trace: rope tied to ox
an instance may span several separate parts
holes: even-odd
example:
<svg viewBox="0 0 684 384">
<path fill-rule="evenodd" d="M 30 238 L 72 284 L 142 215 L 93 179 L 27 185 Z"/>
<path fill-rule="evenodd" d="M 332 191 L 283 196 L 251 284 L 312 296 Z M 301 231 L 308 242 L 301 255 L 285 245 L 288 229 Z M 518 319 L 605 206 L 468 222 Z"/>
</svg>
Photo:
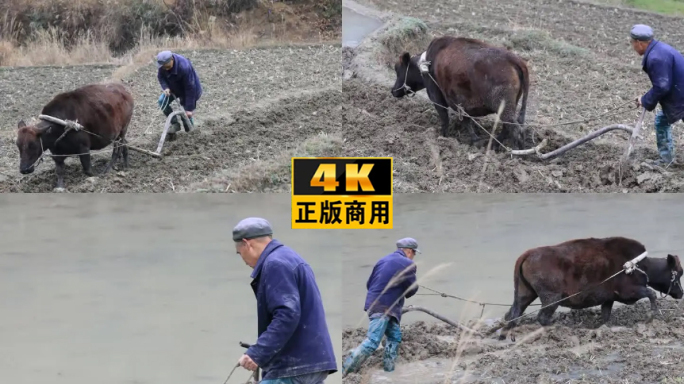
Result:
<svg viewBox="0 0 684 384">
<path fill-rule="evenodd" d="M 481 308 L 480 318 L 483 314 L 486 306 L 510 307 L 510 304 L 483 302 L 478 301 L 464 298 L 454 295 L 445 293 L 423 285 L 419 285 L 419 287 L 433 292 L 435 293 L 419 293 L 415 295 L 430 296 L 440 296 L 446 298 L 450 298 L 479 305 Z M 538 303 L 536 304 L 530 304 L 530 306 L 537 306 L 542 305 Z"/>
</svg>

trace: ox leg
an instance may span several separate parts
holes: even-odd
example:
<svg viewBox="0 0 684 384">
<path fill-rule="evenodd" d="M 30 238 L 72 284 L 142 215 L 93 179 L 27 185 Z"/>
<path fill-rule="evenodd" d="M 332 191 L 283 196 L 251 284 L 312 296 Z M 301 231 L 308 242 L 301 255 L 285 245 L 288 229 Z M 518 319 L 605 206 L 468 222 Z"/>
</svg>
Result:
<svg viewBox="0 0 684 384">
<path fill-rule="evenodd" d="M 475 124 L 474 120 L 473 120 L 469 118 L 465 118 L 467 119 L 465 124 L 466 124 L 470 137 L 470 145 L 473 146 L 476 142 L 480 140 L 480 138 L 475 132 L 474 126 Z"/>
<path fill-rule="evenodd" d="M 497 138 L 498 142 L 502 144 L 510 137 L 512 140 L 514 149 L 522 149 L 524 145 L 518 127 L 515 122 L 516 121 L 515 114 L 515 104 L 511 104 L 507 103 L 504 107 L 501 117 L 502 124 L 503 126 L 501 131 Z M 503 149 L 501 145 L 497 145 L 496 149 Z"/>
<path fill-rule="evenodd" d="M 507 322 L 499 337 L 499 340 L 504 340 L 508 335 L 510 330 L 517 325 L 518 319 L 522 315 L 532 302 L 537 299 L 538 295 L 533 290 L 522 284 L 518 288 L 514 302 L 509 311 L 505 314 L 504 319 Z M 513 336 L 511 336 L 512 341 L 515 341 Z"/>
<path fill-rule="evenodd" d="M 114 144 L 114 148 L 112 152 L 112 156 L 109 162 L 106 167 L 102 173 L 103 175 L 108 173 L 111 169 L 120 155 L 121 153 L 121 148 L 123 148 L 115 143 Z"/>
<path fill-rule="evenodd" d="M 127 169 L 129 164 L 128 161 L 129 152 L 127 144 L 127 140 L 125 138 L 121 138 L 122 145 L 123 144 L 124 144 L 121 148 L 123 160 L 123 169 Z"/>
<path fill-rule="evenodd" d="M 61 156 L 59 157 L 53 157 L 53 159 L 55 163 L 55 170 L 57 177 L 57 183 L 55 188 L 58 189 L 64 189 L 65 187 L 64 177 L 65 175 L 65 162 L 66 158 Z"/>
<path fill-rule="evenodd" d="M 656 302 L 656 296 L 654 292 L 647 287 L 641 287 L 637 294 L 642 298 L 646 297 L 649 299 L 651 307 L 651 314 L 645 323 L 651 323 L 657 314 L 658 310 Z"/>
<path fill-rule="evenodd" d="M 614 301 L 605 301 L 601 306 L 601 323 L 597 325 L 599 327 L 609 322 L 611 315 L 612 307 L 614 303 Z"/>
<path fill-rule="evenodd" d="M 441 136 L 445 137 L 448 135 L 449 125 L 449 115 L 448 110 L 443 108 L 440 106 L 435 105 L 435 107 L 437 111 L 441 121 Z"/>
<path fill-rule="evenodd" d="M 538 322 L 543 326 L 547 326 L 551 325 L 553 315 L 561 303 L 556 303 L 563 298 L 559 295 L 555 295 L 553 296 L 548 296 L 541 298 L 542 308 L 539 312 L 537 318 Z M 554 302 L 556 304 L 549 305 Z"/>
<path fill-rule="evenodd" d="M 449 126 L 449 109 L 444 107 L 448 107 L 447 101 L 445 100 L 441 90 L 435 86 L 433 82 L 430 81 L 426 87 L 426 91 L 430 100 L 432 101 L 435 108 L 440 118 L 441 124 L 441 134 L 443 137 L 447 137 Z"/>
<path fill-rule="evenodd" d="M 79 156 L 80 161 L 82 165 L 83 173 L 90 177 L 95 176 L 92 170 L 91 157 L 92 156 L 88 153 Z"/>
</svg>

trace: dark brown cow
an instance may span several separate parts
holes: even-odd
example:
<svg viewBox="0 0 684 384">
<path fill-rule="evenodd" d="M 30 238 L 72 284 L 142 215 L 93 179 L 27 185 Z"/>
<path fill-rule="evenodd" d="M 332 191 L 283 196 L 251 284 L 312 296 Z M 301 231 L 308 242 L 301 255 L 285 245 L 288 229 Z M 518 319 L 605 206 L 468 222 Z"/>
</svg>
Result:
<svg viewBox="0 0 684 384">
<path fill-rule="evenodd" d="M 447 135 L 449 120 L 447 106 L 457 111 L 457 105 L 461 106 L 468 115 L 475 117 L 482 117 L 498 112 L 501 102 L 505 103 L 500 120 L 505 123 L 497 139 L 501 143 L 511 135 L 514 146 L 520 149 L 524 146 L 524 132 L 523 127 L 529 88 L 529 76 L 527 66 L 521 58 L 504 48 L 496 47 L 480 40 L 468 38 L 444 36 L 432 40 L 425 53 L 425 59 L 429 64 L 427 73 L 422 74 L 419 68 L 421 54 L 411 57 L 408 52 L 404 52 L 395 65 L 396 81 L 391 94 L 398 98 L 404 97 L 410 92 L 416 92 L 426 88 L 430 100 L 434 103 L 442 124 L 441 131 L 443 136 Z M 516 108 L 522 95 L 522 104 L 516 123 Z M 471 145 L 477 138 L 470 123 Z"/>
<path fill-rule="evenodd" d="M 18 134 L 16 143 L 20 153 L 20 171 L 23 175 L 32 173 L 38 160 L 42 157 L 44 151 L 49 149 L 56 165 L 57 181 L 56 188 L 64 188 L 65 155 L 79 155 L 83 171 L 87 176 L 93 176 L 91 165 L 90 151 L 103 149 L 116 140 L 126 144 L 125 135 L 133 113 L 134 103 L 132 96 L 123 85 L 114 83 L 107 84 L 93 84 L 84 86 L 75 90 L 56 95 L 42 110 L 41 114 L 64 120 L 77 120 L 85 129 L 77 131 L 72 130 L 62 137 L 66 128 L 58 124 L 42 120 L 34 126 L 27 126 L 22 119 L 18 124 Z M 128 147 L 118 145 L 113 151 L 111 160 L 103 173 L 107 173 L 122 153 L 124 168 L 128 167 Z"/>
<path fill-rule="evenodd" d="M 636 265 L 642 272 L 635 270 L 630 274 L 622 273 L 595 288 L 589 289 L 622 269 L 625 263 L 632 260 L 646 251 L 645 246 L 636 240 L 620 237 L 575 239 L 552 246 L 545 246 L 531 249 L 523 253 L 516 261 L 514 273 L 514 303 L 505 316 L 506 321 L 518 318 L 535 299 L 539 297 L 543 307 L 586 289 L 587 291 L 541 310 L 536 318 L 542 326 L 550 325 L 552 316 L 559 305 L 573 309 L 581 309 L 601 305 L 602 323 L 609 321 L 613 303 L 617 302 L 630 305 L 645 297 L 650 300 L 652 311 L 650 321 L 657 311 L 655 293 L 649 287 L 680 300 L 684 295 L 680 281 L 683 272 L 679 257 L 675 255 L 669 255 L 665 258 L 646 257 Z M 500 337 L 504 340 L 507 331 L 515 326 L 516 320 L 507 324 Z"/>
</svg>

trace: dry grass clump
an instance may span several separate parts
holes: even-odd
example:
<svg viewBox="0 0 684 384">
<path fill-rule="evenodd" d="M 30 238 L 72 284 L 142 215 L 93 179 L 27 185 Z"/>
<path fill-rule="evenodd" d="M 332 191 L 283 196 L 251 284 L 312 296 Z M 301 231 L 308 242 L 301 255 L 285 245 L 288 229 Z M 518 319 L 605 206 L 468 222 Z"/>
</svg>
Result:
<svg viewBox="0 0 684 384">
<path fill-rule="evenodd" d="M 341 9 L 337 10 L 334 0 L 317 1 L 307 0 L 284 2 L 273 2 L 261 0 L 60 0 L 5 0 L 6 6 L 0 17 L 0 66 L 72 65 L 77 64 L 110 63 L 118 64 L 135 61 L 135 57 L 163 48 L 176 49 L 215 48 L 241 48 L 253 46 L 257 41 L 296 42 L 329 40 L 338 34 L 341 27 Z"/>
</svg>

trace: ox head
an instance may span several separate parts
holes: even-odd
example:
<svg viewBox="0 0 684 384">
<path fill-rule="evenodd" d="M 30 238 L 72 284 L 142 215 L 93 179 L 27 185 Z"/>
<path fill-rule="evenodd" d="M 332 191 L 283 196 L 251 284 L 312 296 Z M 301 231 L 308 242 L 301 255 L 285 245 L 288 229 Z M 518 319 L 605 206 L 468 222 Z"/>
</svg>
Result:
<svg viewBox="0 0 684 384">
<path fill-rule="evenodd" d="M 20 174 L 29 174 L 33 172 L 37 161 L 39 160 L 44 150 L 42 139 L 42 137 L 49 128 L 49 126 L 44 128 L 39 128 L 35 126 L 27 126 L 22 119 L 18 124 L 18 128 L 16 144 L 20 153 Z"/>
<path fill-rule="evenodd" d="M 400 98 L 409 94 L 413 94 L 425 88 L 424 82 L 417 63 L 419 57 L 412 58 L 408 52 L 404 52 L 394 66 L 396 76 L 396 80 L 391 92 L 394 97 Z"/>
<path fill-rule="evenodd" d="M 682 299 L 684 296 L 684 292 L 681 283 L 681 278 L 684 272 L 678 256 L 674 255 L 668 254 L 666 261 L 666 266 L 665 270 L 659 273 L 657 278 L 650 278 L 649 285 L 656 290 L 675 299 Z"/>
</svg>

